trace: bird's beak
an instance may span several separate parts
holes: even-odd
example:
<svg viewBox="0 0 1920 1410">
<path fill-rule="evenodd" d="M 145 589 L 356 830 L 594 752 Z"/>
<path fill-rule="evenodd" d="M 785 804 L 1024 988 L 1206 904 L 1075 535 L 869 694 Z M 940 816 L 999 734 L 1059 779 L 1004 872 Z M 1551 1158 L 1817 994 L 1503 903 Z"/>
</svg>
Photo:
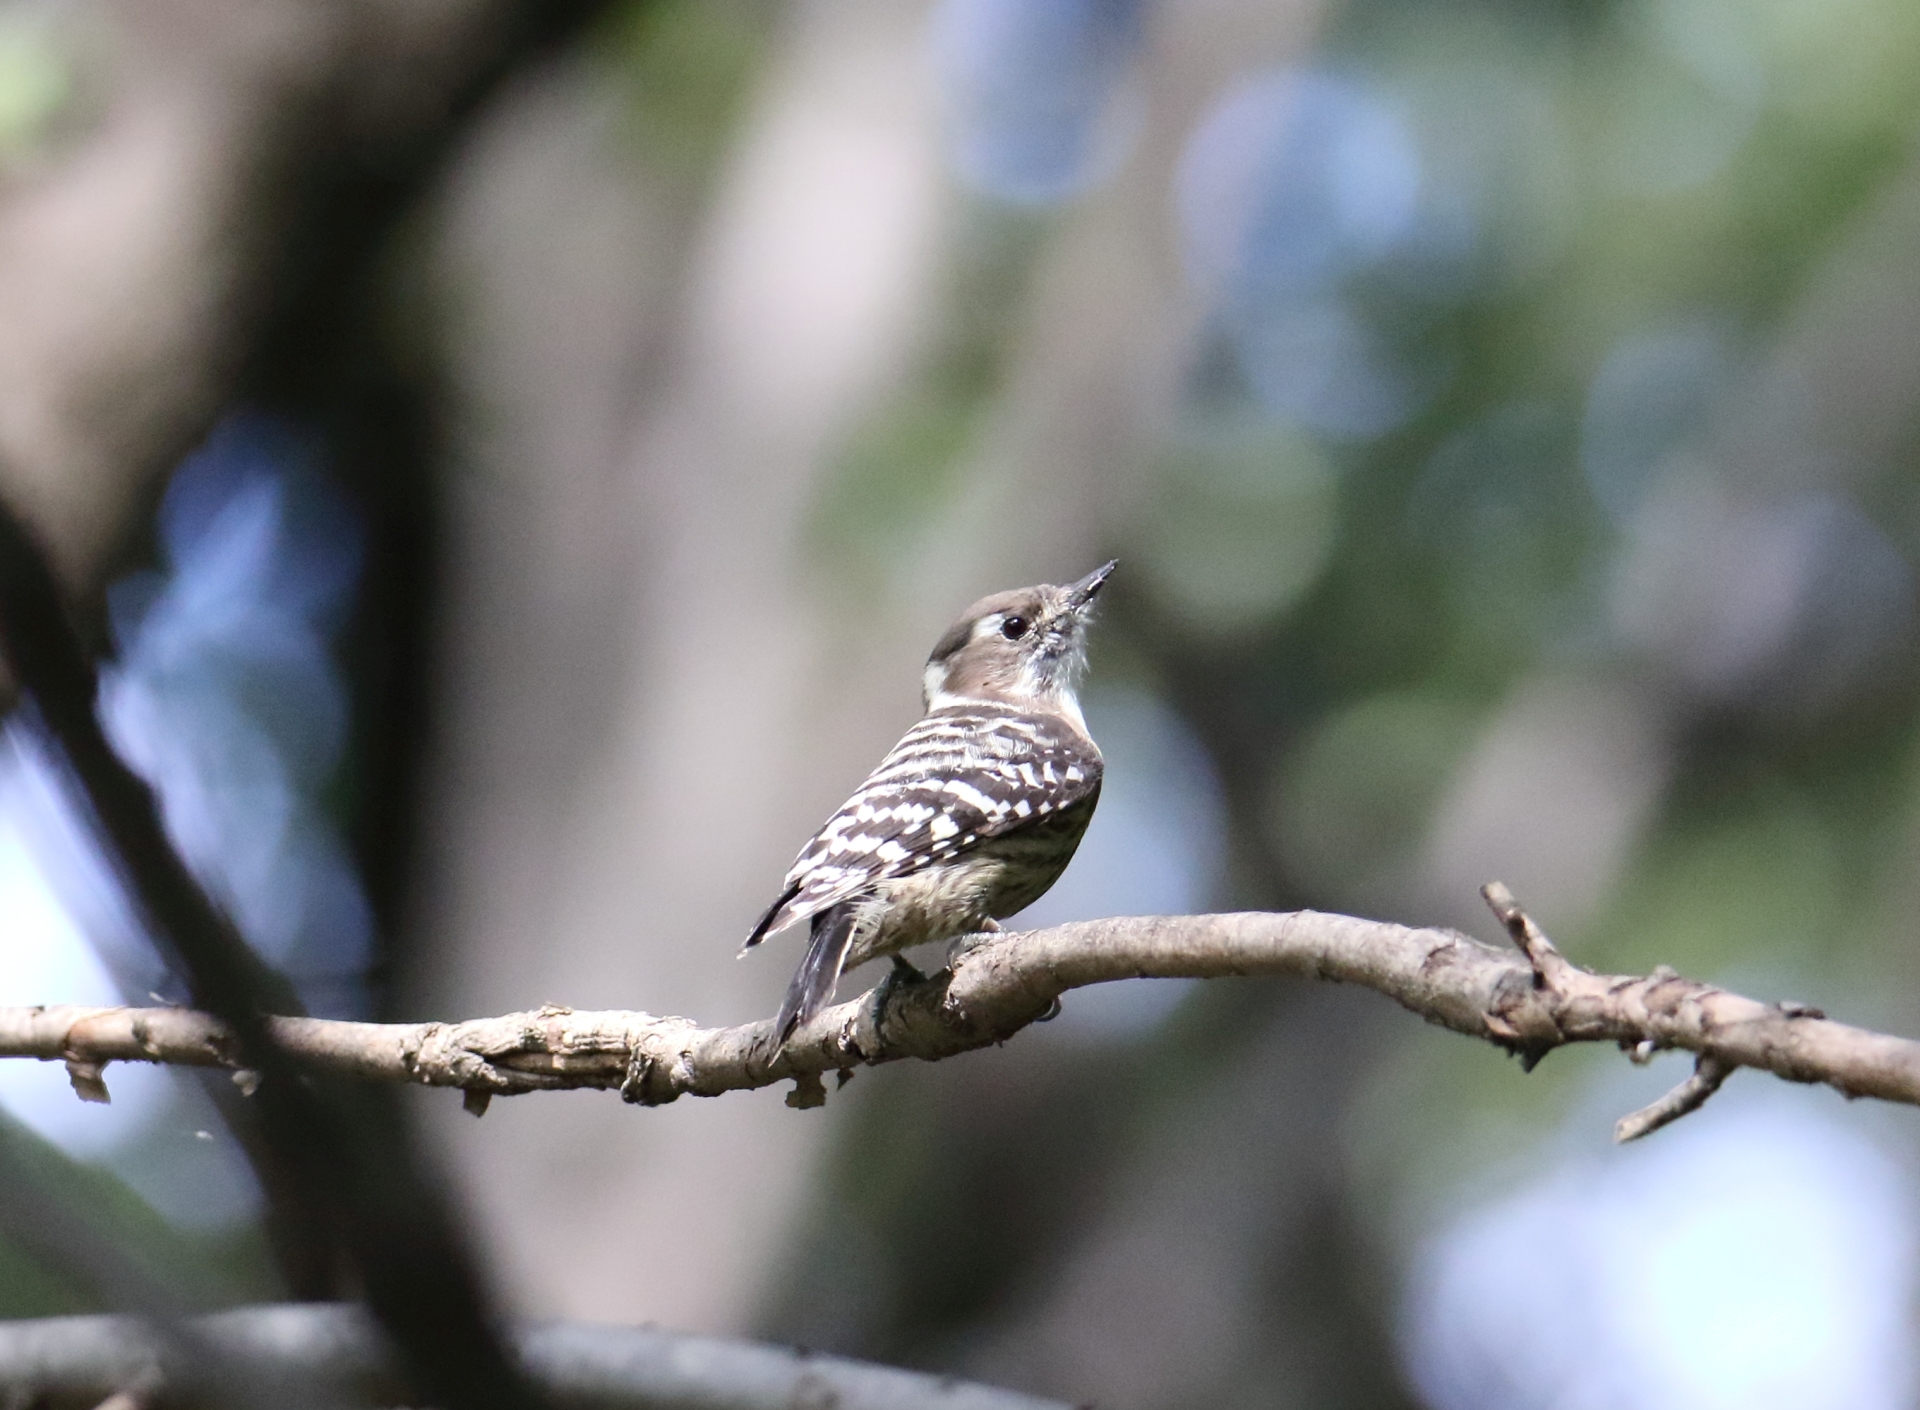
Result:
<svg viewBox="0 0 1920 1410">
<path fill-rule="evenodd" d="M 1067 591 L 1068 601 L 1076 612 L 1085 610 L 1099 593 L 1105 582 L 1117 565 L 1117 560 L 1112 560 L 1071 585 Z"/>
</svg>

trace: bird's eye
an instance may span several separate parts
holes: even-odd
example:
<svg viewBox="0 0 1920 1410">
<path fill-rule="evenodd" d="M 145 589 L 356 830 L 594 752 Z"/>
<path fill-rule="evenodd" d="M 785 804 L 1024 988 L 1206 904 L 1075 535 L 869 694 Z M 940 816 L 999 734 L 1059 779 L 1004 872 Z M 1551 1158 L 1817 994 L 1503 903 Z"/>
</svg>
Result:
<svg viewBox="0 0 1920 1410">
<path fill-rule="evenodd" d="M 1019 640 L 1027 634 L 1031 623 L 1024 617 L 1016 615 L 1005 618 L 1000 627 L 1002 635 L 1009 640 Z"/>
</svg>

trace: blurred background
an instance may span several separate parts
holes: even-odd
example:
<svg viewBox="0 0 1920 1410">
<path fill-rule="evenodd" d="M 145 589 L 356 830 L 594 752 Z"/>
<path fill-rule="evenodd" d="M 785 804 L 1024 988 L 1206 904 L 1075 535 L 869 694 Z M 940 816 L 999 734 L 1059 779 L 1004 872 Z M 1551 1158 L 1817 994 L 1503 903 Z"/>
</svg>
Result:
<svg viewBox="0 0 1920 1410">
<path fill-rule="evenodd" d="M 106 665 L 101 713 L 196 871 L 319 1014 L 456 1019 L 556 1002 L 743 1022 L 772 1012 L 799 944 L 733 957 L 796 849 L 915 716 L 923 652 L 974 596 L 1122 560 L 1094 641 L 1086 714 L 1109 759 L 1107 793 L 1074 868 L 1029 919 L 1308 906 L 1493 933 L 1475 891 L 1501 878 L 1581 964 L 1683 972 L 1901 1032 L 1920 1032 L 1920 10 L 1899 0 L 664 0 L 576 6 L 553 37 L 509 45 L 505 2 L 0 0 L 0 488 L 52 546 Z M 415 1113 L 511 1310 L 775 1337 L 1113 1407 L 1903 1407 L 1917 1404 L 1915 1118 L 1743 1073 L 1703 1112 L 1631 1149 L 1609 1147 L 1610 1121 L 1682 1077 L 1684 1061 L 1566 1050 L 1533 1073 L 1364 994 L 1289 982 L 1132 983 L 1069 996 L 1062 1018 L 990 1053 L 862 1073 L 822 1111 L 788 1111 L 773 1090 L 644 1111 L 584 1092 L 499 1102 L 477 1123 L 446 1093 L 413 1093 Z M 208 1306 L 288 1294 L 259 1191 L 195 1082 L 116 1066 L 112 1106 L 81 1106 L 56 1065 L 0 1063 L 6 1139 L 110 1236 Z M 174 998 L 31 719 L 16 715 L 0 748 L 0 1004 Z M 0 1313 L 84 1309 L 92 1294 L 0 1239 Z"/>
</svg>

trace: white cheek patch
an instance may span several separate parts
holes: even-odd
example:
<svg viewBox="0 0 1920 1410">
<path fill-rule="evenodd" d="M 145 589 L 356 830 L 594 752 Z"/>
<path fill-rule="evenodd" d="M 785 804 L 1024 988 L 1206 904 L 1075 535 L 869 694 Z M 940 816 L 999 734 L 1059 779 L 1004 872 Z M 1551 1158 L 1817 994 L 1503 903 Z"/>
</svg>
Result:
<svg viewBox="0 0 1920 1410">
<path fill-rule="evenodd" d="M 923 693 L 927 708 L 932 711 L 941 708 L 953 700 L 946 690 L 948 671 L 946 663 L 941 661 L 932 661 L 927 664 L 923 673 Z"/>
</svg>

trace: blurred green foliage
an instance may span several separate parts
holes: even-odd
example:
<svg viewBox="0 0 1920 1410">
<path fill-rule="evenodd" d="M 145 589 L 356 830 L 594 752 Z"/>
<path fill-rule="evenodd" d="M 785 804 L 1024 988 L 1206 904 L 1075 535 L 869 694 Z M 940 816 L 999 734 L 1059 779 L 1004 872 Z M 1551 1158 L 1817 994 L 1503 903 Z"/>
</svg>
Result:
<svg viewBox="0 0 1920 1410">
<path fill-rule="evenodd" d="M 1374 695 L 1317 721 L 1275 771 L 1268 794 L 1268 833 L 1292 874 L 1317 878 L 1332 902 L 1356 905 L 1392 891 L 1415 861 L 1429 813 L 1475 735 L 1483 706 L 1468 698 L 1425 690 Z"/>
<path fill-rule="evenodd" d="M 657 175 L 699 185 L 716 168 L 747 100 L 777 9 L 747 0 L 661 0 L 657 3 L 615 5 L 608 10 L 595 44 L 597 54 L 627 87 L 631 143 Z"/>
<path fill-rule="evenodd" d="M 810 513 L 807 539 L 820 561 L 830 564 L 829 590 L 884 592 L 912 571 L 930 528 L 947 520 L 968 488 L 969 453 L 977 449 L 1005 381 L 1035 263 L 1053 226 L 1048 219 L 1025 212 L 979 207 L 968 210 L 958 222 L 929 342 L 906 385 L 855 427 L 825 472 Z"/>
<path fill-rule="evenodd" d="M 20 5 L 0 8 L 0 171 L 37 151 L 76 92 L 75 65 L 69 39 L 46 12 Z"/>
<path fill-rule="evenodd" d="M 44 1230 L 59 1253 L 57 1267 L 21 1238 L 30 1231 L 17 1226 L 0 1228 L 0 1316 L 11 1318 L 122 1310 L 139 1295 L 130 1280 L 160 1291 L 182 1311 L 210 1309 L 242 1302 L 270 1300 L 281 1292 L 261 1230 L 245 1224 L 212 1232 L 195 1232 L 169 1223 L 109 1171 L 67 1156 L 10 1117 L 0 1114 L 0 1160 L 10 1184 L 24 1197 L 9 1202 L 15 1218 L 34 1218 L 33 1210 L 46 1210 L 62 1223 L 83 1231 L 83 1240 L 112 1252 L 112 1266 L 93 1266 L 84 1280 L 79 1270 L 88 1265 L 77 1244 L 59 1229 Z"/>
<path fill-rule="evenodd" d="M 1914 963 L 1916 647 L 1909 632 L 1875 668 L 1802 708 L 1776 676 L 1694 695 L 1619 626 L 1613 598 L 1648 486 L 1741 419 L 1779 412 L 1763 375 L 1806 322 L 1834 258 L 1909 176 L 1920 109 L 1920 8 L 1890 0 L 1823 6 L 1780 0 L 1645 0 L 1561 5 L 1364 0 L 1336 8 L 1311 65 L 1366 85 L 1403 122 L 1421 157 L 1422 198 L 1457 216 L 1458 247 L 1367 268 L 1342 289 L 1416 391 L 1412 415 L 1375 436 L 1320 436 L 1272 412 L 1205 327 L 1195 341 L 1182 407 L 1138 460 L 1143 486 L 1105 530 L 1129 571 L 1116 580 L 1107 645 L 1180 708 L 1213 754 L 1233 818 L 1233 904 L 1389 908 L 1411 922 L 1437 919 L 1422 861 L 1440 806 L 1522 682 L 1574 669 L 1648 693 L 1668 723 L 1658 795 L 1589 915 L 1539 918 L 1580 962 L 1634 972 L 1663 963 L 1913 1028 L 1920 1020 Z M 1342 1162 L 1369 1256 L 1390 1269 L 1442 1202 L 1515 1175 L 1615 1054 L 1558 1053 L 1531 1079 L 1498 1053 L 1379 1014 L 1359 1091 L 1341 1117 Z M 915 1297 L 899 1280 L 953 1275 L 972 1290 L 945 1313 L 963 1323 L 992 1301 L 965 1256 L 912 1245 L 925 1211 L 949 1199 L 950 1157 L 971 1135 L 1004 1152 L 1047 1131 L 1042 1116 L 1010 1137 L 983 1111 L 931 1115 L 896 1090 L 864 1107 L 826 1192 L 832 1236 L 808 1241 L 801 1265 L 826 1281 L 834 1239 L 904 1240 L 923 1257 L 890 1261 L 886 1296 Z M 837 572 L 879 538 L 905 544 L 963 486 L 954 470 L 1004 388 L 996 375 L 952 384 L 929 372 L 858 434 L 818 508 L 817 541 Z M 1595 378 L 1624 339 L 1701 328 L 1716 357 L 1702 391 L 1651 375 L 1621 421 L 1655 448 L 1614 483 L 1592 447 Z M 1800 467 L 1909 554 L 1920 540 L 1920 463 L 1911 434 L 1870 463 Z M 1237 1050 L 1233 1026 L 1187 1026 L 1211 995 L 1125 1052 L 1188 1071 Z M 1087 1160 L 1119 1159 L 1164 1110 L 1136 1089 L 1135 1127 L 1083 1102 Z M 883 1356 L 924 1349 L 931 1330 L 865 1311 L 866 1349 Z M 997 285 L 1021 288 L 1036 266 L 1026 246 L 1007 251 Z M 1000 1296 L 1032 1288 L 1034 1252 L 1001 1269 Z M 986 366 L 1011 335 L 997 317 L 970 344 Z M 1739 462 L 1712 467 L 1734 493 L 1757 493 Z M 1294 1001 L 1264 989 L 1256 1007 L 1283 1022 Z M 772 1325 L 813 1325 L 789 1305 Z M 1116 1086 L 1156 1068 L 1115 1068 Z"/>
<path fill-rule="evenodd" d="M 1232 638 L 1274 623 L 1321 574 L 1331 553 L 1337 524 L 1337 486 L 1328 454 L 1310 438 L 1290 428 L 1247 418 L 1195 417 L 1170 437 L 1153 472 L 1152 493 L 1126 534 L 1150 588 L 1188 630 Z"/>
</svg>

